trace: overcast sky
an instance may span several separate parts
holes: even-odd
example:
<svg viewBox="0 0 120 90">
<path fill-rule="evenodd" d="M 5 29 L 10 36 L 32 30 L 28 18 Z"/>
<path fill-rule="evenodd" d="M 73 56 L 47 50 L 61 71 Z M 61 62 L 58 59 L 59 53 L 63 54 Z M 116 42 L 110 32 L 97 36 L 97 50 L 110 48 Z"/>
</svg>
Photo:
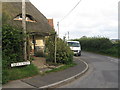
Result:
<svg viewBox="0 0 120 90">
<path fill-rule="evenodd" d="M 68 30 L 70 33 L 70 39 L 77 38 L 79 38 L 83 36 L 91 37 L 98 36 L 107 37 L 111 39 L 119 38 L 118 37 L 118 1 L 120 0 L 82 0 L 79 5 L 75 8 L 73 12 L 63 20 L 60 23 L 59 30 L 60 28 L 60 36 L 62 39 L 64 35 L 67 34 Z M 57 30 L 57 22 L 61 20 L 78 2 L 80 0 L 30 0 L 38 10 L 46 16 L 46 18 L 53 18 L 54 20 L 54 25 L 56 32 Z"/>
</svg>

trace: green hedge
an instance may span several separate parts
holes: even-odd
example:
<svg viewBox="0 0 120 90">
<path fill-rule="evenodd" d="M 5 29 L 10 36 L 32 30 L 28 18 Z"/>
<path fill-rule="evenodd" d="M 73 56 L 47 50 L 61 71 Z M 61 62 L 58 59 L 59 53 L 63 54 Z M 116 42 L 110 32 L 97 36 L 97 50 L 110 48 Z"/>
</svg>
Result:
<svg viewBox="0 0 120 90">
<path fill-rule="evenodd" d="M 70 49 L 68 45 L 67 47 L 67 43 L 62 40 L 63 39 L 57 38 L 57 45 L 56 46 L 57 46 L 56 61 L 58 63 L 69 64 L 73 62 L 73 53 Z M 46 50 L 47 56 L 46 54 L 47 60 L 48 61 L 54 62 L 55 57 L 54 59 L 55 48 L 55 36 L 53 33 L 53 35 L 48 38 L 47 37 L 46 44 Z"/>
<path fill-rule="evenodd" d="M 39 73 L 37 68 L 32 64 L 28 66 L 24 66 L 11 68 L 10 64 L 13 63 L 20 62 L 24 61 L 23 54 L 23 47 L 24 39 L 25 35 L 23 34 L 22 33 L 22 29 L 20 29 L 7 25 L 3 25 L 2 30 L 2 84 L 4 84 L 11 80 L 21 79 L 27 77 L 29 77 L 35 75 Z"/>
<path fill-rule="evenodd" d="M 22 34 L 20 29 L 14 28 L 11 26 L 7 25 L 3 25 L 2 30 L 2 60 L 3 58 L 2 62 L 3 68 L 10 68 L 10 63 L 13 63 L 23 61 L 23 54 L 22 56 L 23 52 L 23 41 L 24 43 L 23 39 L 24 35 Z"/>
<path fill-rule="evenodd" d="M 108 55 L 116 57 L 120 57 L 120 53 L 117 51 L 120 50 L 119 48 L 120 46 L 120 42 L 114 43 L 111 42 L 108 38 L 102 37 L 95 37 L 87 38 L 89 37 L 85 37 L 78 39 L 73 39 L 79 41 L 81 43 L 82 49 L 83 50 L 88 51 L 95 52 Z"/>
</svg>

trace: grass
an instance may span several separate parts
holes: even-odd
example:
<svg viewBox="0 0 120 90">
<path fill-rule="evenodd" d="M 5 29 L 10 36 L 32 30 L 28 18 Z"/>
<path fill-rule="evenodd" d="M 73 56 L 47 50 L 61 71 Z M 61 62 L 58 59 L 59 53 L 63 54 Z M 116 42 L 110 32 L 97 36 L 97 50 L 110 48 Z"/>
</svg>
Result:
<svg viewBox="0 0 120 90">
<path fill-rule="evenodd" d="M 116 53 L 117 51 L 118 50 L 110 49 L 108 50 L 100 51 L 88 50 L 82 50 L 85 51 L 90 52 L 103 55 L 109 56 L 117 58 L 120 58 L 119 54 Z M 113 53 L 114 52 L 115 50 L 115 53 Z"/>
<path fill-rule="evenodd" d="M 75 63 L 70 63 L 72 64 L 65 65 L 58 68 L 55 68 L 51 70 L 45 72 L 44 74 L 51 73 L 52 72 L 56 72 L 61 71 L 74 66 L 78 64 Z"/>
<path fill-rule="evenodd" d="M 47 64 L 57 66 L 61 65 L 61 63 L 56 63 L 48 61 L 46 61 Z"/>
<path fill-rule="evenodd" d="M 4 84 L 8 82 L 8 81 L 20 79 L 33 76 L 39 74 L 39 72 L 37 68 L 37 67 L 32 64 L 28 66 L 19 67 L 15 67 L 10 69 L 7 69 L 3 70 L 3 78 L 2 83 Z"/>
<path fill-rule="evenodd" d="M 16 67 L 8 69 L 3 70 L 2 84 L 5 84 L 10 81 L 15 80 L 21 79 L 34 76 L 40 74 L 38 68 L 32 64 L 28 66 L 18 67 Z M 64 70 L 70 67 L 72 67 L 76 65 L 75 63 L 70 63 L 72 64 L 65 65 L 58 68 L 53 69 L 45 72 L 42 74 L 40 75 L 44 75 L 47 74 L 51 72 L 56 72 Z"/>
</svg>

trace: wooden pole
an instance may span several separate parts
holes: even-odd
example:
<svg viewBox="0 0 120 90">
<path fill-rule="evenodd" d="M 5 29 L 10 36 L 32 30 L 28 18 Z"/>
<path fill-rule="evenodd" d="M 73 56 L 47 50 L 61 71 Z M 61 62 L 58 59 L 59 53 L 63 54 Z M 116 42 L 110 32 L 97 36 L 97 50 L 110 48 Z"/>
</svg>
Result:
<svg viewBox="0 0 120 90">
<path fill-rule="evenodd" d="M 68 41 L 69 39 L 69 30 L 68 32 Z"/>
<path fill-rule="evenodd" d="M 26 12 L 25 8 L 26 4 L 25 6 L 25 0 L 22 0 L 22 22 L 23 32 L 26 36 Z M 24 56 L 24 59 L 26 62 L 27 58 L 27 47 L 26 49 L 27 45 L 26 38 L 25 36 L 24 41 L 25 39 L 23 52 Z"/>
<path fill-rule="evenodd" d="M 58 38 L 59 36 L 59 22 L 57 22 L 58 30 Z"/>
<path fill-rule="evenodd" d="M 30 60 L 30 38 L 28 34 L 27 41 L 28 41 L 27 46 L 28 44 L 27 49 L 27 55 L 28 53 L 27 57 L 28 55 L 28 60 Z"/>
<path fill-rule="evenodd" d="M 34 56 L 35 54 L 36 49 L 35 46 L 36 42 L 35 37 L 35 35 L 33 35 L 33 39 L 34 49 Z"/>
<path fill-rule="evenodd" d="M 57 44 L 56 40 L 57 42 L 57 35 L 55 33 L 55 64 L 56 62 L 56 55 L 57 47 L 56 42 Z"/>
<path fill-rule="evenodd" d="M 57 32 L 55 35 L 55 53 L 54 57 L 55 55 L 55 60 L 54 60 L 56 64 L 56 59 L 57 47 Z M 57 22 L 58 30 L 58 39 L 59 37 L 59 22 Z"/>
</svg>

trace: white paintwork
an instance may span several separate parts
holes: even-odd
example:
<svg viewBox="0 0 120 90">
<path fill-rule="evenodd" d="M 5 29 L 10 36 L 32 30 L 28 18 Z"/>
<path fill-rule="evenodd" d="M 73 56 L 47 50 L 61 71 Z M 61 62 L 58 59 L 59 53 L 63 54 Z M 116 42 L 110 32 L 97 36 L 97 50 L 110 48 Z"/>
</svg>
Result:
<svg viewBox="0 0 120 90">
<path fill-rule="evenodd" d="M 78 54 L 81 50 L 81 44 L 80 47 L 71 47 L 70 45 L 70 49 L 74 51 L 74 50 L 78 50 L 78 52 L 74 52 L 74 54 Z M 80 44 L 79 41 L 66 41 L 68 42 L 72 42 Z"/>
<path fill-rule="evenodd" d="M 27 62 L 23 62 L 13 63 L 12 62 L 11 67 L 22 66 L 26 65 L 30 65 L 30 61 L 25 61 Z"/>
</svg>

